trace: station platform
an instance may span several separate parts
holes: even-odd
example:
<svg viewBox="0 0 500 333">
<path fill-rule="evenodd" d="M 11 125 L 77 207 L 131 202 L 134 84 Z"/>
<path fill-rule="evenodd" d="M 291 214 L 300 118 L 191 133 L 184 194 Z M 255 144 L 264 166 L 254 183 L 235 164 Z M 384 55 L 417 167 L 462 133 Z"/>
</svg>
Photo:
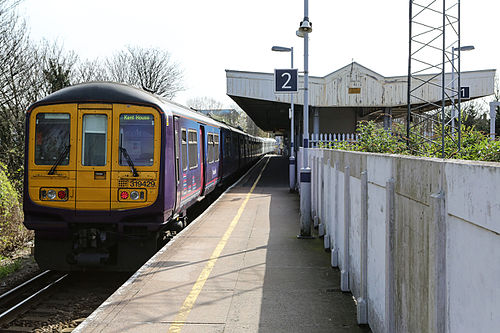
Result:
<svg viewBox="0 0 500 333">
<path fill-rule="evenodd" d="M 299 197 L 288 190 L 288 159 L 280 156 L 266 156 L 260 161 L 233 187 L 228 190 L 204 213 L 156 254 L 98 309 L 76 328 L 74 332 L 312 332 L 370 332 L 369 328 L 358 326 L 356 320 L 356 308 L 351 294 L 340 292 L 340 272 L 331 268 L 329 254 L 324 251 L 322 239 L 296 239 L 299 228 Z"/>
</svg>

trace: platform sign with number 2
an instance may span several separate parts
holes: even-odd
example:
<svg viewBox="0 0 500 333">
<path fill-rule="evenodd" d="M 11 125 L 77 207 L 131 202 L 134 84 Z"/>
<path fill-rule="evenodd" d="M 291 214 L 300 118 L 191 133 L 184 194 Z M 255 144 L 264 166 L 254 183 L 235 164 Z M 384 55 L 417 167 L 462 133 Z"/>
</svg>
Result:
<svg viewBox="0 0 500 333">
<path fill-rule="evenodd" d="M 296 93 L 298 90 L 298 69 L 275 69 L 274 74 L 274 93 Z"/>
</svg>

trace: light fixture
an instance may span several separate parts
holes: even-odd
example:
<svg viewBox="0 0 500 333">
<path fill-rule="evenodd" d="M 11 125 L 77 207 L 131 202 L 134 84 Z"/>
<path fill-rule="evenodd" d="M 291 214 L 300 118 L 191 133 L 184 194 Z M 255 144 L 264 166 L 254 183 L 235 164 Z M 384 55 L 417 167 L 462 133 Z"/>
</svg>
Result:
<svg viewBox="0 0 500 333">
<path fill-rule="evenodd" d="M 475 47 L 471 45 L 467 45 L 469 46 L 455 47 L 457 48 L 453 47 L 453 51 L 459 51 L 457 50 L 464 51 L 470 51 L 475 49 Z"/>
<path fill-rule="evenodd" d="M 272 46 L 272 51 L 281 52 L 291 52 L 292 50 L 292 48 L 285 47 L 279 46 Z"/>
<path fill-rule="evenodd" d="M 304 20 L 300 22 L 300 24 L 299 31 L 310 33 L 312 32 L 312 24 L 306 17 Z"/>
</svg>

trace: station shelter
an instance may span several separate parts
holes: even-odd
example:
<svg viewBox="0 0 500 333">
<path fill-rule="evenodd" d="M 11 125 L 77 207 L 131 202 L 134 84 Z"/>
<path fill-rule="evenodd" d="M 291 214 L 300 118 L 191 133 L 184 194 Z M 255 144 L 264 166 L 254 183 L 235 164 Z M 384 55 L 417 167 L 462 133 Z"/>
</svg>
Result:
<svg viewBox="0 0 500 333">
<path fill-rule="evenodd" d="M 386 77 L 355 62 L 353 62 L 323 77 L 309 76 L 309 133 L 354 133 L 358 122 L 362 120 L 372 120 L 384 122 L 384 127 L 389 127 L 392 119 L 406 117 L 408 96 L 407 85 L 408 75 Z M 252 72 L 232 70 L 226 70 L 227 93 L 251 118 L 263 130 L 288 137 L 290 132 L 290 121 L 289 114 L 291 94 L 274 93 L 274 73 Z M 461 87 L 467 87 L 468 96 L 462 102 L 491 95 L 494 91 L 495 69 L 461 72 Z M 412 104 L 422 104 L 422 101 L 442 101 L 441 76 L 428 74 L 417 76 L 424 81 L 430 80 L 430 84 L 423 85 L 411 96 L 421 96 L 421 98 L 412 98 Z M 301 143 L 303 106 L 303 77 L 299 76 L 299 92 L 294 94 L 295 124 L 295 142 Z M 452 73 L 447 73 L 444 78 L 447 85 L 451 82 Z M 430 111 L 430 108 L 422 107 L 422 112 Z"/>
</svg>

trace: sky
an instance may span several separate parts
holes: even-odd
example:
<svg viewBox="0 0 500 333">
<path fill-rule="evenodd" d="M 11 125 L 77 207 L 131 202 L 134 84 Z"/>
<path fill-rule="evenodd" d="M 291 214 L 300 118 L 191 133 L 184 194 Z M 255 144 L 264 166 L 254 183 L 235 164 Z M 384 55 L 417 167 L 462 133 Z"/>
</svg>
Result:
<svg viewBox="0 0 500 333">
<path fill-rule="evenodd" d="M 76 52 L 81 59 L 105 58 L 127 45 L 161 48 L 168 51 L 184 71 L 184 83 L 186 90 L 178 94 L 174 100 L 182 104 L 194 97 L 211 97 L 229 107 L 233 101 L 226 95 L 226 69 L 272 73 L 275 68 L 288 68 L 290 64 L 290 53 L 271 52 L 272 45 L 294 47 L 294 67 L 303 70 L 303 40 L 295 35 L 304 14 L 304 0 L 108 0 L 23 0 L 18 9 L 20 16 L 24 17 L 34 40 L 44 39 L 61 43 L 65 50 Z M 408 46 L 409 0 L 363 0 L 353 1 L 309 0 L 309 18 L 313 26 L 309 44 L 309 75 L 324 76 L 354 61 L 384 76 L 408 75 Z M 500 68 L 500 28 L 497 22 L 500 15 L 500 0 L 461 0 L 461 45 L 475 45 L 475 50 L 462 53 L 462 71 Z"/>
</svg>

